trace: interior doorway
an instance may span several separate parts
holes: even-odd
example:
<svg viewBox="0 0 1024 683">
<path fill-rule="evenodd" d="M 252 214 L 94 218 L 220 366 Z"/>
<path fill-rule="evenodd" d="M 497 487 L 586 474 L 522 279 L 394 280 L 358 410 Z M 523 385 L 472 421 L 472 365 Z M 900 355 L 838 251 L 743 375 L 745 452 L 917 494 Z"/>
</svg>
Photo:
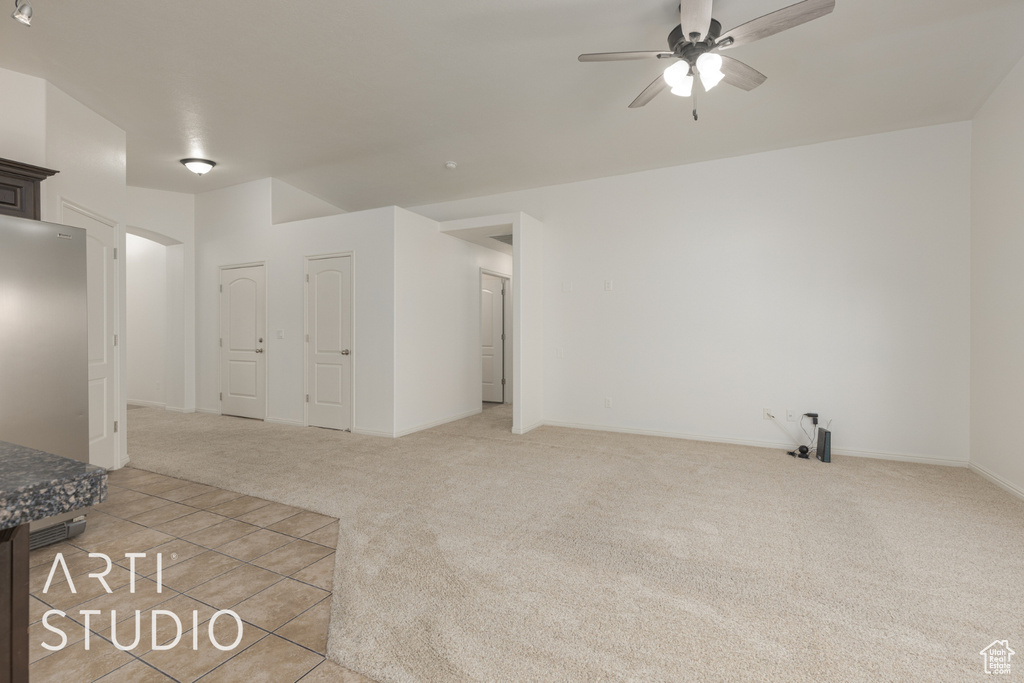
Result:
<svg viewBox="0 0 1024 683">
<path fill-rule="evenodd" d="M 481 270 L 480 291 L 480 309 L 482 402 L 487 403 L 511 403 L 512 391 L 511 380 L 512 376 L 511 291 L 510 282 L 507 276 Z"/>
<path fill-rule="evenodd" d="M 352 257 L 347 255 L 307 258 L 306 291 L 306 425 L 341 430 L 352 430 Z"/>
<path fill-rule="evenodd" d="M 265 270 L 263 263 L 221 268 L 220 300 L 221 402 L 221 414 L 264 420 L 266 416 L 266 358 L 265 349 L 266 327 Z"/>
</svg>

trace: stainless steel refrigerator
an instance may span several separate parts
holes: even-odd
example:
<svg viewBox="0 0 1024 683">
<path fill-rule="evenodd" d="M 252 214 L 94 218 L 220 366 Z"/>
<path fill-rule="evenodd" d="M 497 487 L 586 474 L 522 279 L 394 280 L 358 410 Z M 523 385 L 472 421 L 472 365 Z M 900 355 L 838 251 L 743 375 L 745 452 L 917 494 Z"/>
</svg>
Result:
<svg viewBox="0 0 1024 683">
<path fill-rule="evenodd" d="M 0 440 L 87 462 L 89 458 L 87 274 L 86 233 L 83 229 L 0 215 Z M 30 544 L 35 548 L 84 531 L 84 510 L 33 523 Z"/>
</svg>

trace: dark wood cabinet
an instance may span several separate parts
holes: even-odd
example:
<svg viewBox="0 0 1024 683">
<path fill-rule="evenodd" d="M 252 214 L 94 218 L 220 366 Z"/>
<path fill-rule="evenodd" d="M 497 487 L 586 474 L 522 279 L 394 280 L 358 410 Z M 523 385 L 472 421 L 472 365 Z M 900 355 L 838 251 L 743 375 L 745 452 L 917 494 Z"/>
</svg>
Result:
<svg viewBox="0 0 1024 683">
<path fill-rule="evenodd" d="M 0 158 L 0 214 L 39 220 L 41 211 L 40 198 L 40 182 L 57 173 L 57 171 L 6 159 Z"/>
</svg>

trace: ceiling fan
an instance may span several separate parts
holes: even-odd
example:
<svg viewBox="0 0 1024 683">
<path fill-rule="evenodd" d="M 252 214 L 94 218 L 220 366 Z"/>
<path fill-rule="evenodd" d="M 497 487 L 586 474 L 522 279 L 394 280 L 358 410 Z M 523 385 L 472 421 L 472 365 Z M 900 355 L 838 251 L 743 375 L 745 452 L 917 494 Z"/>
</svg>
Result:
<svg viewBox="0 0 1024 683">
<path fill-rule="evenodd" d="M 629 108 L 637 108 L 645 105 L 666 88 L 670 88 L 672 93 L 684 97 L 691 96 L 695 77 L 699 77 L 706 92 L 722 81 L 747 91 L 754 89 L 766 80 L 766 76 L 743 62 L 721 54 L 719 52 L 767 37 L 831 13 L 835 5 L 835 0 L 805 0 L 745 23 L 722 34 L 720 22 L 712 18 L 712 0 L 682 0 L 680 7 L 680 24 L 671 31 L 668 37 L 669 51 L 641 51 L 580 54 L 579 62 L 591 62 L 646 59 L 666 59 L 673 60 L 671 65 L 630 104 Z"/>
</svg>

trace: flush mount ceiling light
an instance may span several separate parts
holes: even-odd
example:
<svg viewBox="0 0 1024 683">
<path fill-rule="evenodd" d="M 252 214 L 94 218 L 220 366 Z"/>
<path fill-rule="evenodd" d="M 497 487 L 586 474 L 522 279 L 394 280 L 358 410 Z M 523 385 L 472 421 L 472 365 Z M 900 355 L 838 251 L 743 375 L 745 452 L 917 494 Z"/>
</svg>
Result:
<svg viewBox="0 0 1024 683">
<path fill-rule="evenodd" d="M 447 161 L 444 165 L 447 170 L 456 170 L 458 164 L 454 161 Z"/>
<path fill-rule="evenodd" d="M 31 5 L 21 0 L 15 0 L 15 10 L 10 16 L 26 26 L 31 25 L 33 11 Z"/>
<path fill-rule="evenodd" d="M 195 158 L 188 158 L 180 160 L 180 161 L 184 166 L 194 173 L 201 176 L 210 171 L 216 164 L 216 163 L 210 160 Z"/>
</svg>

